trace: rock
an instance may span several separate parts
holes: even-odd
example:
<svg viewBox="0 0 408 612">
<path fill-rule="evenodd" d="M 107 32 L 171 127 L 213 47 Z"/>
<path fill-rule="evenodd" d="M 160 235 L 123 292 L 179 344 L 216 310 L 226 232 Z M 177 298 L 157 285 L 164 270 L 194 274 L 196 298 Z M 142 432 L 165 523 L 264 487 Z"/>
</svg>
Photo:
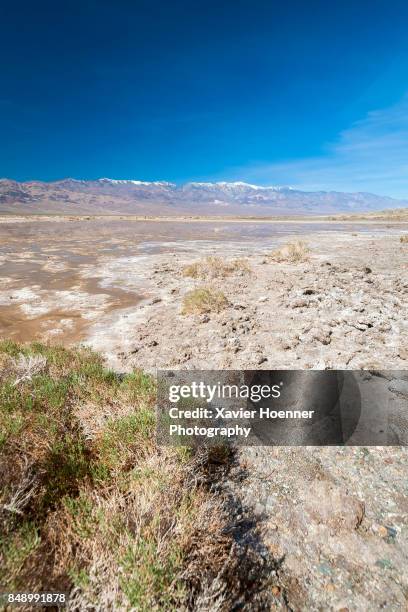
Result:
<svg viewBox="0 0 408 612">
<path fill-rule="evenodd" d="M 267 301 L 268 297 L 266 296 L 261 296 L 258 300 L 258 302 L 262 303 Z"/>
<path fill-rule="evenodd" d="M 331 330 L 326 330 L 322 328 L 315 328 L 310 331 L 312 338 L 320 342 L 325 345 L 326 345 L 330 344 L 331 340 L 331 334 L 332 334 Z"/>
<path fill-rule="evenodd" d="M 333 573 L 332 569 L 328 563 L 321 563 L 318 567 L 318 571 L 323 574 L 327 576 L 332 574 Z"/>
<path fill-rule="evenodd" d="M 266 510 L 270 512 L 276 505 L 276 500 L 273 495 L 269 495 L 265 501 L 264 505 Z"/>
<path fill-rule="evenodd" d="M 362 322 L 355 322 L 351 325 L 360 331 L 366 331 L 368 328 L 367 324 Z"/>
<path fill-rule="evenodd" d="M 280 347 L 284 350 L 288 350 L 292 348 L 292 343 L 291 345 L 290 341 L 285 338 L 283 338 L 279 340 L 279 343 Z"/>
<path fill-rule="evenodd" d="M 387 536 L 389 541 L 393 541 L 397 537 L 397 533 L 398 533 L 396 529 L 392 527 L 388 526 L 386 527 L 387 531 Z"/>
<path fill-rule="evenodd" d="M 262 515 L 264 512 L 264 505 L 259 502 L 257 502 L 254 507 L 254 510 L 255 514 Z"/>
<path fill-rule="evenodd" d="M 251 328 L 252 327 L 247 324 L 241 324 L 238 329 L 238 332 L 244 334 L 246 334 L 250 332 Z"/>
<path fill-rule="evenodd" d="M 334 484 L 326 481 L 315 481 L 311 486 L 309 490 L 308 498 L 305 505 L 305 509 L 307 513 L 313 521 L 319 524 L 324 524 L 337 531 L 342 530 L 353 530 L 357 528 L 363 519 L 364 513 L 364 504 L 359 499 L 335 486 Z"/>
<path fill-rule="evenodd" d="M 307 299 L 301 298 L 299 298 L 294 300 L 289 304 L 288 305 L 289 307 L 294 309 L 297 308 L 307 307 L 309 305 L 309 301 Z"/>
<path fill-rule="evenodd" d="M 389 570 L 393 569 L 393 566 L 390 560 L 386 558 L 381 558 L 383 559 L 378 559 L 375 564 L 377 566 L 381 568 L 382 569 L 389 569 Z"/>
<path fill-rule="evenodd" d="M 263 355 L 262 355 L 258 358 L 257 363 L 258 365 L 262 365 L 261 364 L 266 362 L 267 361 L 268 361 L 267 357 Z"/>
<path fill-rule="evenodd" d="M 151 300 L 150 304 L 153 305 L 162 301 L 162 298 L 158 297 L 156 297 Z"/>
<path fill-rule="evenodd" d="M 235 336 L 230 338 L 227 341 L 228 347 L 233 350 L 234 353 L 237 353 L 241 348 L 240 341 L 238 337 Z"/>
<path fill-rule="evenodd" d="M 408 360 L 408 348 L 402 347 L 400 347 L 399 352 L 399 357 L 404 360 Z"/>
<path fill-rule="evenodd" d="M 377 326 L 377 330 L 381 332 L 387 332 L 391 330 L 391 325 L 384 323 Z"/>
</svg>

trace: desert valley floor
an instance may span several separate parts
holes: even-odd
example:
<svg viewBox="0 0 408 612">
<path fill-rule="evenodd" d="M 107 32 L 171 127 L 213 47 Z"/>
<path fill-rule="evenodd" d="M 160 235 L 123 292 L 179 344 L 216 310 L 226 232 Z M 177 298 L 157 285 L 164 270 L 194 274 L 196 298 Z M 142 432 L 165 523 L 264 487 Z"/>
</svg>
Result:
<svg viewBox="0 0 408 612">
<path fill-rule="evenodd" d="M 235 367 L 364 368 L 377 366 L 393 368 L 403 367 L 406 362 L 408 251 L 399 238 L 407 232 L 407 224 L 285 223 L 236 222 L 132 222 L 116 220 L 48 221 L 0 223 L 0 335 L 21 341 L 42 340 L 66 343 L 85 342 L 104 353 L 112 366 L 122 370 L 138 366 L 150 369 L 163 366 L 197 368 L 207 365 L 222 368 Z M 229 303 L 220 313 L 190 316 L 182 315 L 182 296 L 195 287 L 209 285 L 223 291 Z M 245 257 L 249 269 L 216 278 L 190 278 L 182 273 L 186 265 L 215 255 L 226 261 Z M 304 241 L 310 250 L 305 262 L 277 262 L 269 257 L 273 250 L 296 237 Z"/>
<path fill-rule="evenodd" d="M 206 221 L 187 222 L 99 220 L 57 220 L 14 221 L 5 219 L 0 225 L 0 336 L 23 341 L 39 340 L 69 344 L 83 342 L 103 353 L 110 367 L 122 372 L 140 368 L 153 372 L 160 367 L 199 369 L 217 368 L 398 370 L 405 389 L 408 360 L 408 244 L 400 238 L 408 235 L 408 223 L 282 222 L 278 223 Z M 406 609 L 408 588 L 408 491 L 406 447 L 282 448 L 240 448 L 237 463 L 223 487 L 242 507 L 242 513 L 257 517 L 263 526 L 264 544 L 280 562 L 278 572 L 286 593 L 284 601 L 277 596 L 275 604 L 278 609 L 327 609 L 331 610 Z M 191 313 L 182 310 L 185 295 L 199 286 L 223 293 L 223 307 L 216 311 Z M 188 267 L 210 256 L 218 257 L 224 262 L 242 261 L 230 274 L 188 274 Z M 299 261 L 284 261 L 272 253 L 294 239 L 302 240 L 308 251 Z M 380 378 L 377 385 L 389 385 L 389 379 Z"/>
</svg>

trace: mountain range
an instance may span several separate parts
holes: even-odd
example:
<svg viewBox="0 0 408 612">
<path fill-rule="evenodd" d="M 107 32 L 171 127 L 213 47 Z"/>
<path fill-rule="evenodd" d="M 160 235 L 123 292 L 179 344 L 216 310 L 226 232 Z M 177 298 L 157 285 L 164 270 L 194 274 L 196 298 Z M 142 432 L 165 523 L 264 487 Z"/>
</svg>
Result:
<svg viewBox="0 0 408 612">
<path fill-rule="evenodd" d="M 266 187 L 240 182 L 191 182 L 180 185 L 164 181 L 149 182 L 134 180 L 123 180 L 103 178 L 95 180 L 80 180 L 70 178 L 52 182 L 33 181 L 21 182 L 8 179 L 0 179 L 0 213 L 25 214 L 51 214 L 86 215 L 95 214 L 164 216 L 181 215 L 222 215 L 265 216 L 307 214 L 327 214 L 361 212 L 368 212 L 408 206 L 408 202 L 387 197 L 363 192 L 349 193 L 330 191 L 307 192 L 289 187 L 274 186 Z"/>
</svg>

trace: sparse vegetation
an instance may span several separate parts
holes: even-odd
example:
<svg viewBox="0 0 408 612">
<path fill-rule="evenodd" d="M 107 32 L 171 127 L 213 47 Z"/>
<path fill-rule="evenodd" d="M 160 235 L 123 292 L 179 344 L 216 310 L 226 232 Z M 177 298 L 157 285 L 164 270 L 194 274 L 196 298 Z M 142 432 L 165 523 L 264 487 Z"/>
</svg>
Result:
<svg viewBox="0 0 408 612">
<path fill-rule="evenodd" d="M 248 261 L 244 258 L 240 258 L 226 261 L 219 257 L 213 256 L 209 256 L 203 260 L 196 262 L 184 267 L 183 271 L 183 275 L 188 277 L 206 279 L 219 278 L 223 278 L 235 273 L 245 274 L 250 272 L 250 267 Z"/>
<path fill-rule="evenodd" d="M 309 259 L 310 250 L 308 246 L 305 242 L 300 240 L 289 242 L 281 247 L 281 248 L 271 253 L 270 258 L 275 261 L 279 262 L 298 263 L 306 261 Z"/>
<path fill-rule="evenodd" d="M 0 343 L 0 427 L 1 433 L 0 506 L 0 581 L 2 590 L 49 591 L 69 591 L 71 609 L 86 609 L 95 606 L 105 609 L 165 610 L 192 609 L 195 600 L 219 601 L 219 591 L 211 591 L 214 579 L 220 586 L 227 579 L 229 564 L 243 563 L 232 554 L 233 537 L 226 527 L 230 518 L 222 496 L 210 492 L 214 471 L 227 469 L 230 451 L 213 449 L 159 448 L 155 440 L 155 385 L 152 378 L 140 372 L 122 376 L 105 369 L 99 356 L 86 349 L 72 350 L 36 344 L 26 346 L 7 341 Z M 223 588 L 222 601 L 240 597 L 239 579 L 233 588 Z M 205 294 L 204 303 L 220 306 L 223 301 L 219 294 Z"/>
<path fill-rule="evenodd" d="M 400 237 L 400 242 L 404 244 L 407 244 L 408 242 L 408 234 L 405 235 L 401 236 Z"/>
<path fill-rule="evenodd" d="M 228 301 L 223 292 L 207 287 L 200 287 L 188 292 L 185 296 L 184 295 L 182 314 L 202 314 L 214 312 L 219 312 L 228 306 Z"/>
</svg>

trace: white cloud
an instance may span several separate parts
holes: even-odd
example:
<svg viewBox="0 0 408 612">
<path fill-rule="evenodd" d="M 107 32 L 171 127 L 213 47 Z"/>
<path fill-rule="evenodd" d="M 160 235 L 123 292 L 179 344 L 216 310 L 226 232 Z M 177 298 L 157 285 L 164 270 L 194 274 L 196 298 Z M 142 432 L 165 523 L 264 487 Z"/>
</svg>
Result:
<svg viewBox="0 0 408 612">
<path fill-rule="evenodd" d="M 408 198 L 408 94 L 402 101 L 391 107 L 370 112 L 364 119 L 354 124 L 348 129 L 340 133 L 337 141 L 327 145 L 325 154 L 320 156 L 262 165 L 255 165 L 240 171 L 240 176 L 246 180 L 268 184 L 288 184 L 302 189 L 313 190 L 365 191 L 402 198 Z"/>
</svg>

